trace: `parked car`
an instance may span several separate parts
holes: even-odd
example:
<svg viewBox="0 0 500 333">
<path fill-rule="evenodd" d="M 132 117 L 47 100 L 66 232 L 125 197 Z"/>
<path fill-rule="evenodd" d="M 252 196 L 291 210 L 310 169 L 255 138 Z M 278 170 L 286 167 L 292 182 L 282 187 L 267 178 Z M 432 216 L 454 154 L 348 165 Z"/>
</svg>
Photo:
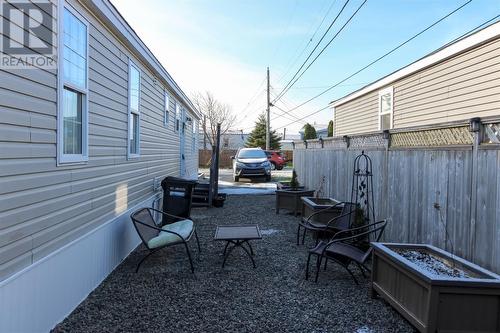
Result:
<svg viewBox="0 0 500 333">
<path fill-rule="evenodd" d="M 271 163 L 271 169 L 274 170 L 274 169 L 281 170 L 283 169 L 286 163 L 286 160 L 281 152 L 275 151 L 266 151 L 266 156 L 267 154 L 268 159 Z"/>
<path fill-rule="evenodd" d="M 268 159 L 266 153 L 260 148 L 240 148 L 237 153 L 233 160 L 233 177 L 235 182 L 239 181 L 239 177 L 265 177 L 267 182 L 271 180 L 271 163 Z"/>
</svg>

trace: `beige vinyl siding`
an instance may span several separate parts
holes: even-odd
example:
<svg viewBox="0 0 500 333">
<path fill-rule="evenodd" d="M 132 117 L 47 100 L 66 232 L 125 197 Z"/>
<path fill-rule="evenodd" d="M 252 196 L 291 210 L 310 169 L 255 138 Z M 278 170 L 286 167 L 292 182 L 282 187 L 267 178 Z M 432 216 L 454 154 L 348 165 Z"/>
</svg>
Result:
<svg viewBox="0 0 500 333">
<path fill-rule="evenodd" d="M 340 136 L 358 133 L 376 131 L 378 128 L 378 108 L 377 104 L 378 98 L 378 92 L 374 91 L 364 95 L 348 103 L 335 107 L 334 134 L 336 136 Z M 366 111 L 370 110 L 377 110 L 376 113 Z"/>
<path fill-rule="evenodd" d="M 394 127 L 399 128 L 468 119 L 474 117 L 484 117 L 500 114 L 500 38 L 473 49 L 394 83 Z"/>
<path fill-rule="evenodd" d="M 401 128 L 465 120 L 475 117 L 481 117 L 492 116 L 500 114 L 500 39 L 496 39 L 462 53 L 387 85 L 394 87 L 394 109 L 393 120 L 394 128 Z M 341 135 L 378 131 L 378 110 L 377 93 L 385 87 L 376 90 L 340 105 L 335 108 L 336 135 Z M 367 99 L 373 102 L 367 104 Z"/>
<path fill-rule="evenodd" d="M 33 263 L 153 195 L 153 178 L 180 174 L 179 134 L 174 132 L 172 111 L 167 127 L 163 124 L 164 106 L 164 85 L 104 27 L 75 2 L 71 2 L 89 22 L 89 161 L 84 165 L 56 165 L 57 94 L 57 78 L 54 72 L 37 69 L 18 71 L 0 71 L 0 199 L 0 280 Z M 128 57 L 141 69 L 141 126 L 140 135 L 141 157 L 127 161 L 128 100 Z M 170 96 L 170 110 L 173 110 L 174 95 L 167 86 Z M 186 137 L 186 150 L 190 147 Z"/>
</svg>

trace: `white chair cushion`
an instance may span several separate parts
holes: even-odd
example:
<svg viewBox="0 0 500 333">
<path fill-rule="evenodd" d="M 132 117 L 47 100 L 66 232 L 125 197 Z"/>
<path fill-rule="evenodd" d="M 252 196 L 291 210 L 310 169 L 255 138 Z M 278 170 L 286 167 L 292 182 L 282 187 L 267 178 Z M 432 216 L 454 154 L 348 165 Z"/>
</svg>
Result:
<svg viewBox="0 0 500 333">
<path fill-rule="evenodd" d="M 193 221 L 186 219 L 170 224 L 168 224 L 162 227 L 163 230 L 170 231 L 174 232 L 180 235 L 185 241 L 189 236 L 193 229 Z M 182 241 L 178 235 L 167 232 L 161 231 L 159 235 L 153 238 L 148 241 L 148 248 L 155 248 Z"/>
</svg>

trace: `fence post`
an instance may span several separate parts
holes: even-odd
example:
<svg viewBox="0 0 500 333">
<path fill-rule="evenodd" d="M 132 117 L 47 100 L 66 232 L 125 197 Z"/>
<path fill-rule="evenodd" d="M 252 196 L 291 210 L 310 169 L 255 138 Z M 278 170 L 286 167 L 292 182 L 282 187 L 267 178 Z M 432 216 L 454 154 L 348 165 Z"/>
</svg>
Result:
<svg viewBox="0 0 500 333">
<path fill-rule="evenodd" d="M 380 215 L 375 218 L 378 220 L 381 218 L 388 218 L 389 206 L 391 203 L 389 199 L 389 188 L 388 190 L 389 182 L 389 152 L 391 137 L 389 130 L 383 130 L 384 146 L 385 147 L 384 154 L 384 158 L 382 168 L 382 174 L 379 176 L 383 177 L 382 194 L 383 202 L 383 208 L 379 212 Z"/>
<path fill-rule="evenodd" d="M 472 157 L 471 182 L 471 191 L 470 214 L 469 239 L 469 260 L 473 261 L 474 256 L 475 252 L 476 232 L 477 204 L 477 191 L 478 169 L 478 149 L 481 142 L 481 123 L 480 118 L 471 118 L 469 124 L 469 129 L 473 134 Z"/>
</svg>

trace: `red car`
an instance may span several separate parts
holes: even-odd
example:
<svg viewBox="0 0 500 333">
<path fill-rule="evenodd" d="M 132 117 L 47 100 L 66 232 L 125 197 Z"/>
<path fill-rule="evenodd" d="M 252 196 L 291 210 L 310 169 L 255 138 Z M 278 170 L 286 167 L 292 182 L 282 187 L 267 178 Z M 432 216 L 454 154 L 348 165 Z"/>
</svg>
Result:
<svg viewBox="0 0 500 333">
<path fill-rule="evenodd" d="M 286 163 L 286 161 L 281 152 L 273 151 L 265 151 L 269 161 L 271 162 L 271 169 L 274 170 L 282 170 Z"/>
</svg>

